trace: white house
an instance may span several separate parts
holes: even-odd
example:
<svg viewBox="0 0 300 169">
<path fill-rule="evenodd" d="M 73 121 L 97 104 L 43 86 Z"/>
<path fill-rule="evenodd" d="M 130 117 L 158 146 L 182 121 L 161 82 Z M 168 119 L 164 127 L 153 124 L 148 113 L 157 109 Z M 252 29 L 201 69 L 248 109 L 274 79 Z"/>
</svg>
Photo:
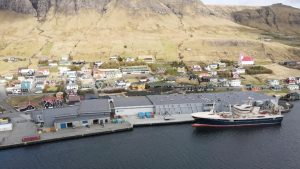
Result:
<svg viewBox="0 0 300 169">
<path fill-rule="evenodd" d="M 289 85 L 286 87 L 290 90 L 299 90 L 299 85 Z"/>
<path fill-rule="evenodd" d="M 193 64 L 192 69 L 194 72 L 198 72 L 202 71 L 202 69 L 200 65 L 194 65 Z"/>
<path fill-rule="evenodd" d="M 226 68 L 227 65 L 225 64 L 227 63 L 219 62 L 218 65 L 219 68 Z"/>
<path fill-rule="evenodd" d="M 65 73 L 70 70 L 68 67 L 60 67 L 58 68 L 60 75 L 66 74 Z"/>
<path fill-rule="evenodd" d="M 280 85 L 280 84 L 279 80 L 273 79 L 272 80 L 268 80 L 268 84 L 271 86 L 276 86 Z"/>
<path fill-rule="evenodd" d="M 129 57 L 127 59 L 126 57 L 126 62 L 135 62 L 135 58 Z"/>
<path fill-rule="evenodd" d="M 235 68 L 233 71 L 239 74 L 245 74 L 246 72 L 245 68 Z"/>
<path fill-rule="evenodd" d="M 58 65 L 58 63 L 54 62 L 52 62 L 48 64 L 50 67 L 57 67 Z"/>
<path fill-rule="evenodd" d="M 6 74 L 8 75 L 4 75 L 4 79 L 8 80 L 12 80 L 14 76 L 12 75 L 14 74 Z"/>
<path fill-rule="evenodd" d="M 72 90 L 76 92 L 79 88 L 78 84 L 74 83 L 70 83 L 66 85 L 66 90 Z"/>
<path fill-rule="evenodd" d="M 250 66 L 255 64 L 253 57 L 244 55 L 240 55 L 239 64 L 240 65 L 246 66 Z"/>
<path fill-rule="evenodd" d="M 218 64 L 214 63 L 212 64 L 211 64 L 208 66 L 212 69 L 217 69 L 218 68 Z"/>
<path fill-rule="evenodd" d="M 122 72 L 120 71 L 122 70 L 116 69 L 94 69 L 93 72 L 93 77 L 97 80 L 113 79 L 115 79 L 122 78 L 123 76 Z"/>
<path fill-rule="evenodd" d="M 138 57 L 138 59 L 148 64 L 152 64 L 155 63 L 155 57 L 152 55 L 142 55 Z"/>
<path fill-rule="evenodd" d="M 241 87 L 241 80 L 237 79 L 233 80 L 230 81 L 230 86 L 233 87 Z"/>
</svg>

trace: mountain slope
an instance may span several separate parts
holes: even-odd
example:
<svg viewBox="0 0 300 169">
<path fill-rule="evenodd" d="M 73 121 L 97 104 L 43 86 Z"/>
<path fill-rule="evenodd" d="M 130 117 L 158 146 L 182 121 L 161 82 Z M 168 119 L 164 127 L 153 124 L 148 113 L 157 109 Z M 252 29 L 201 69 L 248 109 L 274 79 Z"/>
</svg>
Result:
<svg viewBox="0 0 300 169">
<path fill-rule="evenodd" d="M 57 60 L 63 55 L 69 55 L 76 59 L 84 59 L 88 61 L 106 60 L 112 55 L 130 56 L 135 57 L 142 55 L 154 55 L 157 59 L 161 59 L 166 61 L 177 60 L 179 53 L 184 56 L 184 60 L 193 62 L 204 61 L 214 61 L 224 58 L 236 60 L 241 52 L 255 56 L 255 60 L 270 61 L 299 58 L 300 49 L 279 43 L 261 41 L 259 38 L 264 31 L 236 24 L 232 20 L 219 17 L 223 13 L 228 16 L 231 11 L 245 8 L 228 8 L 215 10 L 204 5 L 198 0 L 86 0 L 21 0 L 0 0 L 0 8 L 6 10 L 0 10 L 0 57 L 13 56 L 17 57 L 30 58 L 32 63 L 36 63 L 39 57 L 46 57 Z M 15 70 L 15 66 L 1 62 L 0 71 L 8 71 L 10 66 Z M 20 66 L 26 66 L 29 62 L 22 62 Z"/>
<path fill-rule="evenodd" d="M 261 29 L 268 31 L 275 32 L 293 34 L 300 34 L 300 9 L 295 8 L 288 6 L 287 6 L 280 4 L 273 4 L 275 5 L 263 7 L 255 10 L 248 9 L 236 12 L 235 11 L 232 15 L 233 17 L 236 22 L 244 25 Z"/>
</svg>

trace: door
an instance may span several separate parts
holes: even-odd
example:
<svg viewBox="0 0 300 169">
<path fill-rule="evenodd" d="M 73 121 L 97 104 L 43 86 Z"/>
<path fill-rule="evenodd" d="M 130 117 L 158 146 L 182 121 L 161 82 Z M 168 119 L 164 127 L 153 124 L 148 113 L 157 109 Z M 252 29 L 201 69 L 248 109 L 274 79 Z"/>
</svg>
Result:
<svg viewBox="0 0 300 169">
<path fill-rule="evenodd" d="M 61 123 L 60 126 L 61 129 L 66 129 L 67 128 L 67 124 L 65 123 Z"/>
</svg>

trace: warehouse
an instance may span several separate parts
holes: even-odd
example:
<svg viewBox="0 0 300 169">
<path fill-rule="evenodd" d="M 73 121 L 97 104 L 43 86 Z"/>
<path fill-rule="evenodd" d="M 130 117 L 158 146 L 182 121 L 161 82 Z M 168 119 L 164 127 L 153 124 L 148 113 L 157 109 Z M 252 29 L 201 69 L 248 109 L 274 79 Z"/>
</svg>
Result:
<svg viewBox="0 0 300 169">
<path fill-rule="evenodd" d="M 262 94 L 251 92 L 227 92 L 225 93 L 208 93 L 182 94 L 160 95 L 153 95 L 132 97 L 118 96 L 112 96 L 110 97 L 114 107 L 112 111 L 117 115 L 124 116 L 135 116 L 140 113 L 153 112 L 158 115 L 173 114 L 188 114 L 205 111 L 210 111 L 215 103 L 215 111 L 229 111 L 229 105 L 245 103 L 250 97 L 256 100 L 261 100 L 270 99 L 270 97 Z"/>
<path fill-rule="evenodd" d="M 36 111 L 31 114 L 33 120 L 42 127 L 47 128 L 51 128 L 55 127 L 56 130 L 64 129 L 69 128 L 82 127 L 94 125 L 99 124 L 97 125 L 102 125 L 110 121 L 110 112 L 111 112 L 109 104 L 108 99 L 96 99 L 92 100 L 85 100 L 81 102 L 78 106 L 67 107 L 55 109 L 48 109 L 40 111 Z"/>
<path fill-rule="evenodd" d="M 142 113 L 149 112 L 154 112 L 154 107 L 152 103 L 146 96 L 127 97 L 123 96 L 110 96 L 111 100 L 114 106 L 113 111 L 115 114 L 116 115 L 125 116 L 129 116 L 136 115 L 139 113 L 144 112 Z"/>
<path fill-rule="evenodd" d="M 154 104 L 156 114 L 162 115 L 169 114 L 189 114 L 197 112 L 207 111 L 211 110 L 213 105 L 214 101 L 205 98 L 200 95 L 189 95 L 177 94 L 174 94 L 170 95 L 154 95 L 148 96 L 149 100 Z"/>
<path fill-rule="evenodd" d="M 0 118 L 0 132 L 5 131 L 9 131 L 13 130 L 13 126 L 10 119 L 8 118 Z"/>
</svg>

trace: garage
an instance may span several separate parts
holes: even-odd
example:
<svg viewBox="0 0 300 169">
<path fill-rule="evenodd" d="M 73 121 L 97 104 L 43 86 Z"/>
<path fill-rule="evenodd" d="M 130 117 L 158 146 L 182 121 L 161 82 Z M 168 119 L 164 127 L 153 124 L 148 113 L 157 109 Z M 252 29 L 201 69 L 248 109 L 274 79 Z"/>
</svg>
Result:
<svg viewBox="0 0 300 169">
<path fill-rule="evenodd" d="M 67 128 L 67 124 L 65 123 L 61 123 L 60 126 L 61 129 L 66 129 Z"/>
</svg>

